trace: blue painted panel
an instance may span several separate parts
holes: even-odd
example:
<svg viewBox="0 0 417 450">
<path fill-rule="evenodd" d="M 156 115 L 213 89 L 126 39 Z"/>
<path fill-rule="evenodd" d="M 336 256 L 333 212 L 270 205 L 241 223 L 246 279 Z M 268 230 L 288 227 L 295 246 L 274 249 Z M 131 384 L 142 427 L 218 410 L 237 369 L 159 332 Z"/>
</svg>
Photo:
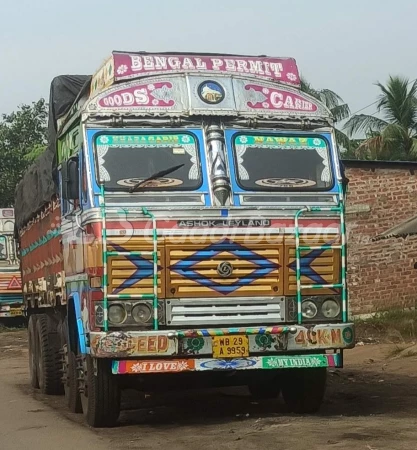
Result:
<svg viewBox="0 0 417 450">
<path fill-rule="evenodd" d="M 87 352 L 85 338 L 85 334 L 84 327 L 82 319 L 81 306 L 81 302 L 80 297 L 78 292 L 71 292 L 70 296 L 73 300 L 75 311 L 77 327 L 78 335 L 78 339 L 80 347 L 81 354 L 86 354 Z"/>
<path fill-rule="evenodd" d="M 23 298 L 22 294 L 0 294 L 0 303 L 23 303 Z"/>
</svg>

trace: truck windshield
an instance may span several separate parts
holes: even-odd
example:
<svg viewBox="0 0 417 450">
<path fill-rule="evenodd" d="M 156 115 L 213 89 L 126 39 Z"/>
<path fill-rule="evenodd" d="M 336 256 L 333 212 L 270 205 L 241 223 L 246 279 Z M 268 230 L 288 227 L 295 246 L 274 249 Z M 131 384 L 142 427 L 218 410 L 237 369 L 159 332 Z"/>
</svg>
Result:
<svg viewBox="0 0 417 450">
<path fill-rule="evenodd" d="M 244 190 L 257 191 L 277 191 L 306 190 L 320 191 L 330 189 L 333 185 L 328 145 L 322 137 L 311 137 L 272 135 L 238 134 L 234 139 L 233 145 L 236 170 L 236 178 L 239 186 Z"/>
<path fill-rule="evenodd" d="M 202 183 L 201 170 L 198 155 L 197 139 L 191 133 L 167 134 L 100 134 L 95 139 L 96 162 L 100 181 L 104 182 L 106 191 L 128 191 L 140 182 L 161 171 L 168 167 L 181 166 L 178 170 L 164 177 L 159 177 L 144 184 L 139 191 L 163 191 L 172 190 L 181 191 L 198 189 Z"/>
</svg>

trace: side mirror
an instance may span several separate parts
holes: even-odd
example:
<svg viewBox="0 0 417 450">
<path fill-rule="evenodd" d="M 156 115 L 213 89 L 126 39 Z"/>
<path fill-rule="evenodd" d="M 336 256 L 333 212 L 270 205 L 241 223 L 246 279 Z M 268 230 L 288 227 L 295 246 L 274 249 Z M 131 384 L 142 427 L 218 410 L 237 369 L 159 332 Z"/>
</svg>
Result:
<svg viewBox="0 0 417 450">
<path fill-rule="evenodd" d="M 79 200 L 79 173 L 78 158 L 72 158 L 62 163 L 61 173 L 62 177 L 62 194 L 64 199 L 69 200 Z"/>
</svg>

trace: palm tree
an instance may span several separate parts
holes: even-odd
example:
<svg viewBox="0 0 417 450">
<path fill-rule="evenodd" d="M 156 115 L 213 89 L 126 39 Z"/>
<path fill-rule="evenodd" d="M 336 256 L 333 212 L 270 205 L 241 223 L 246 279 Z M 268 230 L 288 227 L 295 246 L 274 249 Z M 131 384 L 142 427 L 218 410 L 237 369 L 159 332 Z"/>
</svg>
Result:
<svg viewBox="0 0 417 450">
<path fill-rule="evenodd" d="M 328 89 L 322 89 L 318 90 L 312 87 L 312 86 L 305 78 L 301 76 L 301 90 L 317 99 L 327 107 L 331 112 L 336 123 L 342 121 L 350 116 L 350 111 L 349 107 L 340 96 L 333 91 Z M 344 133 L 337 129 L 335 129 L 336 137 L 337 142 L 346 149 L 349 149 L 350 144 L 349 139 Z"/>
<path fill-rule="evenodd" d="M 364 155 L 370 159 L 407 160 L 417 160 L 417 80 L 410 81 L 400 76 L 390 76 L 386 85 L 376 83 L 381 92 L 377 100 L 376 108 L 383 118 L 379 118 L 374 115 L 359 114 L 352 117 L 346 123 L 344 128 L 349 136 L 361 132 L 365 133 L 365 139 L 356 150 L 358 155 Z"/>
</svg>

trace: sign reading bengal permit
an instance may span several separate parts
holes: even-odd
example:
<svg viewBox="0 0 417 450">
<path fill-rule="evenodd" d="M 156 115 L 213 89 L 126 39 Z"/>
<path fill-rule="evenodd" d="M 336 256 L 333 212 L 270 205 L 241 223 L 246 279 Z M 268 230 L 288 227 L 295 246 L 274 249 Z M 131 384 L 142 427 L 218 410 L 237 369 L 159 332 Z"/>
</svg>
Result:
<svg viewBox="0 0 417 450">
<path fill-rule="evenodd" d="M 224 73 L 250 75 L 267 79 L 271 79 L 295 86 L 300 86 L 300 79 L 296 63 L 293 58 L 231 56 L 219 55 L 214 56 L 200 55 L 153 54 L 141 54 L 117 52 L 113 52 L 114 70 L 114 77 L 116 81 L 130 79 L 141 76 L 156 74 L 178 72 L 199 72 Z"/>
</svg>

